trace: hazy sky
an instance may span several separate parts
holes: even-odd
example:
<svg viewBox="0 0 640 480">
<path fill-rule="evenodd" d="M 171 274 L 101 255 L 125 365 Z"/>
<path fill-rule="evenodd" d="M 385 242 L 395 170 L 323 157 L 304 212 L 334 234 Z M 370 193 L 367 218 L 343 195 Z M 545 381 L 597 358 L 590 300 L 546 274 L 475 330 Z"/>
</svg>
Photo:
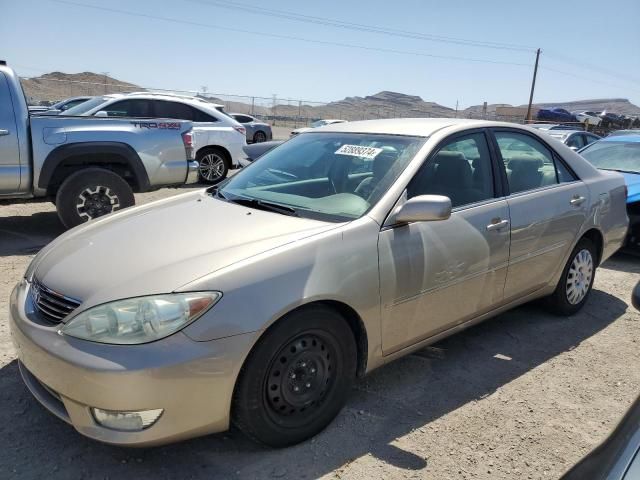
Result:
<svg viewBox="0 0 640 480">
<path fill-rule="evenodd" d="M 459 101 L 461 108 L 480 103 L 527 103 L 536 47 L 543 50 L 534 102 L 552 102 L 589 98 L 622 97 L 640 105 L 640 0 L 552 0 L 521 1 L 515 0 L 366 0 L 295 1 L 291 0 L 155 0 L 0 0 L 0 58 L 4 58 L 23 76 L 35 76 L 55 70 L 71 73 L 84 71 L 107 72 L 113 77 L 147 87 L 193 90 L 206 86 L 209 92 L 327 101 L 391 90 L 414 95 L 452 107 Z M 408 32 L 400 36 L 329 26 L 324 19 Z M 427 40 L 412 34 L 499 43 L 500 48 Z M 281 17 L 288 14 L 305 15 L 307 23 Z M 520 64 L 516 65 L 437 57 L 453 57 Z M 84 7 L 80 5 L 138 13 L 133 15 Z M 308 42 L 301 39 L 327 42 L 322 44 Z"/>
</svg>

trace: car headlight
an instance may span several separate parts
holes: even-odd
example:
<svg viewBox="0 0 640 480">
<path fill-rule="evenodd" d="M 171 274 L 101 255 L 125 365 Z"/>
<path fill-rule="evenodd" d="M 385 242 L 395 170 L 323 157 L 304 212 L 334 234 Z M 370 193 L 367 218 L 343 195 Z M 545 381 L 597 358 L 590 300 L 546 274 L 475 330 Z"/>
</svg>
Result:
<svg viewBox="0 0 640 480">
<path fill-rule="evenodd" d="M 80 313 L 67 322 L 60 330 L 62 334 L 95 342 L 125 345 L 148 343 L 165 337 L 178 331 L 201 316 L 223 296 L 220 292 L 194 292 L 147 296 L 120 300 L 96 306 Z"/>
</svg>

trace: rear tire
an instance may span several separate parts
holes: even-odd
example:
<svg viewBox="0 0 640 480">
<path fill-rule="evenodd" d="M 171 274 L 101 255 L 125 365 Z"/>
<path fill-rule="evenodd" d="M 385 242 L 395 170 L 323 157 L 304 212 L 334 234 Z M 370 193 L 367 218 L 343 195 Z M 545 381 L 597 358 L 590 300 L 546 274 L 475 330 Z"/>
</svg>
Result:
<svg viewBox="0 0 640 480">
<path fill-rule="evenodd" d="M 587 238 L 581 239 L 573 250 L 563 270 L 561 277 L 553 294 L 547 298 L 547 305 L 552 312 L 558 315 L 565 316 L 569 316 L 575 314 L 584 306 L 591 292 L 596 272 L 596 265 L 597 253 L 595 245 Z"/>
<path fill-rule="evenodd" d="M 254 134 L 253 139 L 253 143 L 261 143 L 266 141 L 267 139 L 266 135 L 265 133 L 261 131 L 258 131 Z"/>
<path fill-rule="evenodd" d="M 199 152 L 196 159 L 199 165 L 198 169 L 200 182 L 213 185 L 218 183 L 226 178 L 230 167 L 230 160 L 225 152 L 217 148 L 209 148 Z"/>
<path fill-rule="evenodd" d="M 254 441 L 274 447 L 283 447 L 306 440 L 320 432 L 332 421 L 342 408 L 356 374 L 357 353 L 353 333 L 345 320 L 335 311 L 322 306 L 311 306 L 285 316 L 266 332 L 253 349 L 242 368 L 234 391 L 232 418 L 235 425 Z"/>
<path fill-rule="evenodd" d="M 130 206 L 135 205 L 135 199 L 131 187 L 122 177 L 108 170 L 100 168 L 87 168 L 74 173 L 65 180 L 57 191 L 55 202 L 60 220 L 68 229 L 88 221 Z"/>
</svg>

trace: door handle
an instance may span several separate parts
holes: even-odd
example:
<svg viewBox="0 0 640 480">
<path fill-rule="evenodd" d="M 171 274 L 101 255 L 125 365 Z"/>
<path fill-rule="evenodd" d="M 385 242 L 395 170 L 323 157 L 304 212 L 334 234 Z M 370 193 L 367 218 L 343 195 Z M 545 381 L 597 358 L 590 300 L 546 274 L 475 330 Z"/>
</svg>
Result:
<svg viewBox="0 0 640 480">
<path fill-rule="evenodd" d="M 4 129 L 0 129 L 0 136 L 4 136 L 9 135 L 9 130 Z"/>
<path fill-rule="evenodd" d="M 586 200 L 585 197 L 577 195 L 576 195 L 570 200 L 570 204 L 574 206 L 579 206 Z"/>
<path fill-rule="evenodd" d="M 498 230 L 505 227 L 509 225 L 509 221 L 507 220 L 503 220 L 495 219 L 496 221 L 486 226 L 486 230 L 489 231 Z"/>
</svg>

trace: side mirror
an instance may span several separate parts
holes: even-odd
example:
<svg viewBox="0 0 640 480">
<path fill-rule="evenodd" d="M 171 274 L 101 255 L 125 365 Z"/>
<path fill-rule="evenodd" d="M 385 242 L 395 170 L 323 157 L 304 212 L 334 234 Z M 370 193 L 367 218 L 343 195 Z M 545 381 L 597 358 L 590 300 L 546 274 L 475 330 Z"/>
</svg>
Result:
<svg viewBox="0 0 640 480">
<path fill-rule="evenodd" d="M 579 148 L 575 146 L 570 146 L 569 148 L 574 151 L 580 150 L 579 149 Z"/>
<path fill-rule="evenodd" d="M 410 199 L 396 210 L 395 215 L 395 223 L 402 223 L 445 220 L 450 217 L 452 207 L 450 198 L 445 196 L 437 195 L 421 195 Z"/>
<path fill-rule="evenodd" d="M 97 112 L 93 115 L 96 117 L 108 117 L 108 113 L 105 111 L 102 110 Z"/>
</svg>

